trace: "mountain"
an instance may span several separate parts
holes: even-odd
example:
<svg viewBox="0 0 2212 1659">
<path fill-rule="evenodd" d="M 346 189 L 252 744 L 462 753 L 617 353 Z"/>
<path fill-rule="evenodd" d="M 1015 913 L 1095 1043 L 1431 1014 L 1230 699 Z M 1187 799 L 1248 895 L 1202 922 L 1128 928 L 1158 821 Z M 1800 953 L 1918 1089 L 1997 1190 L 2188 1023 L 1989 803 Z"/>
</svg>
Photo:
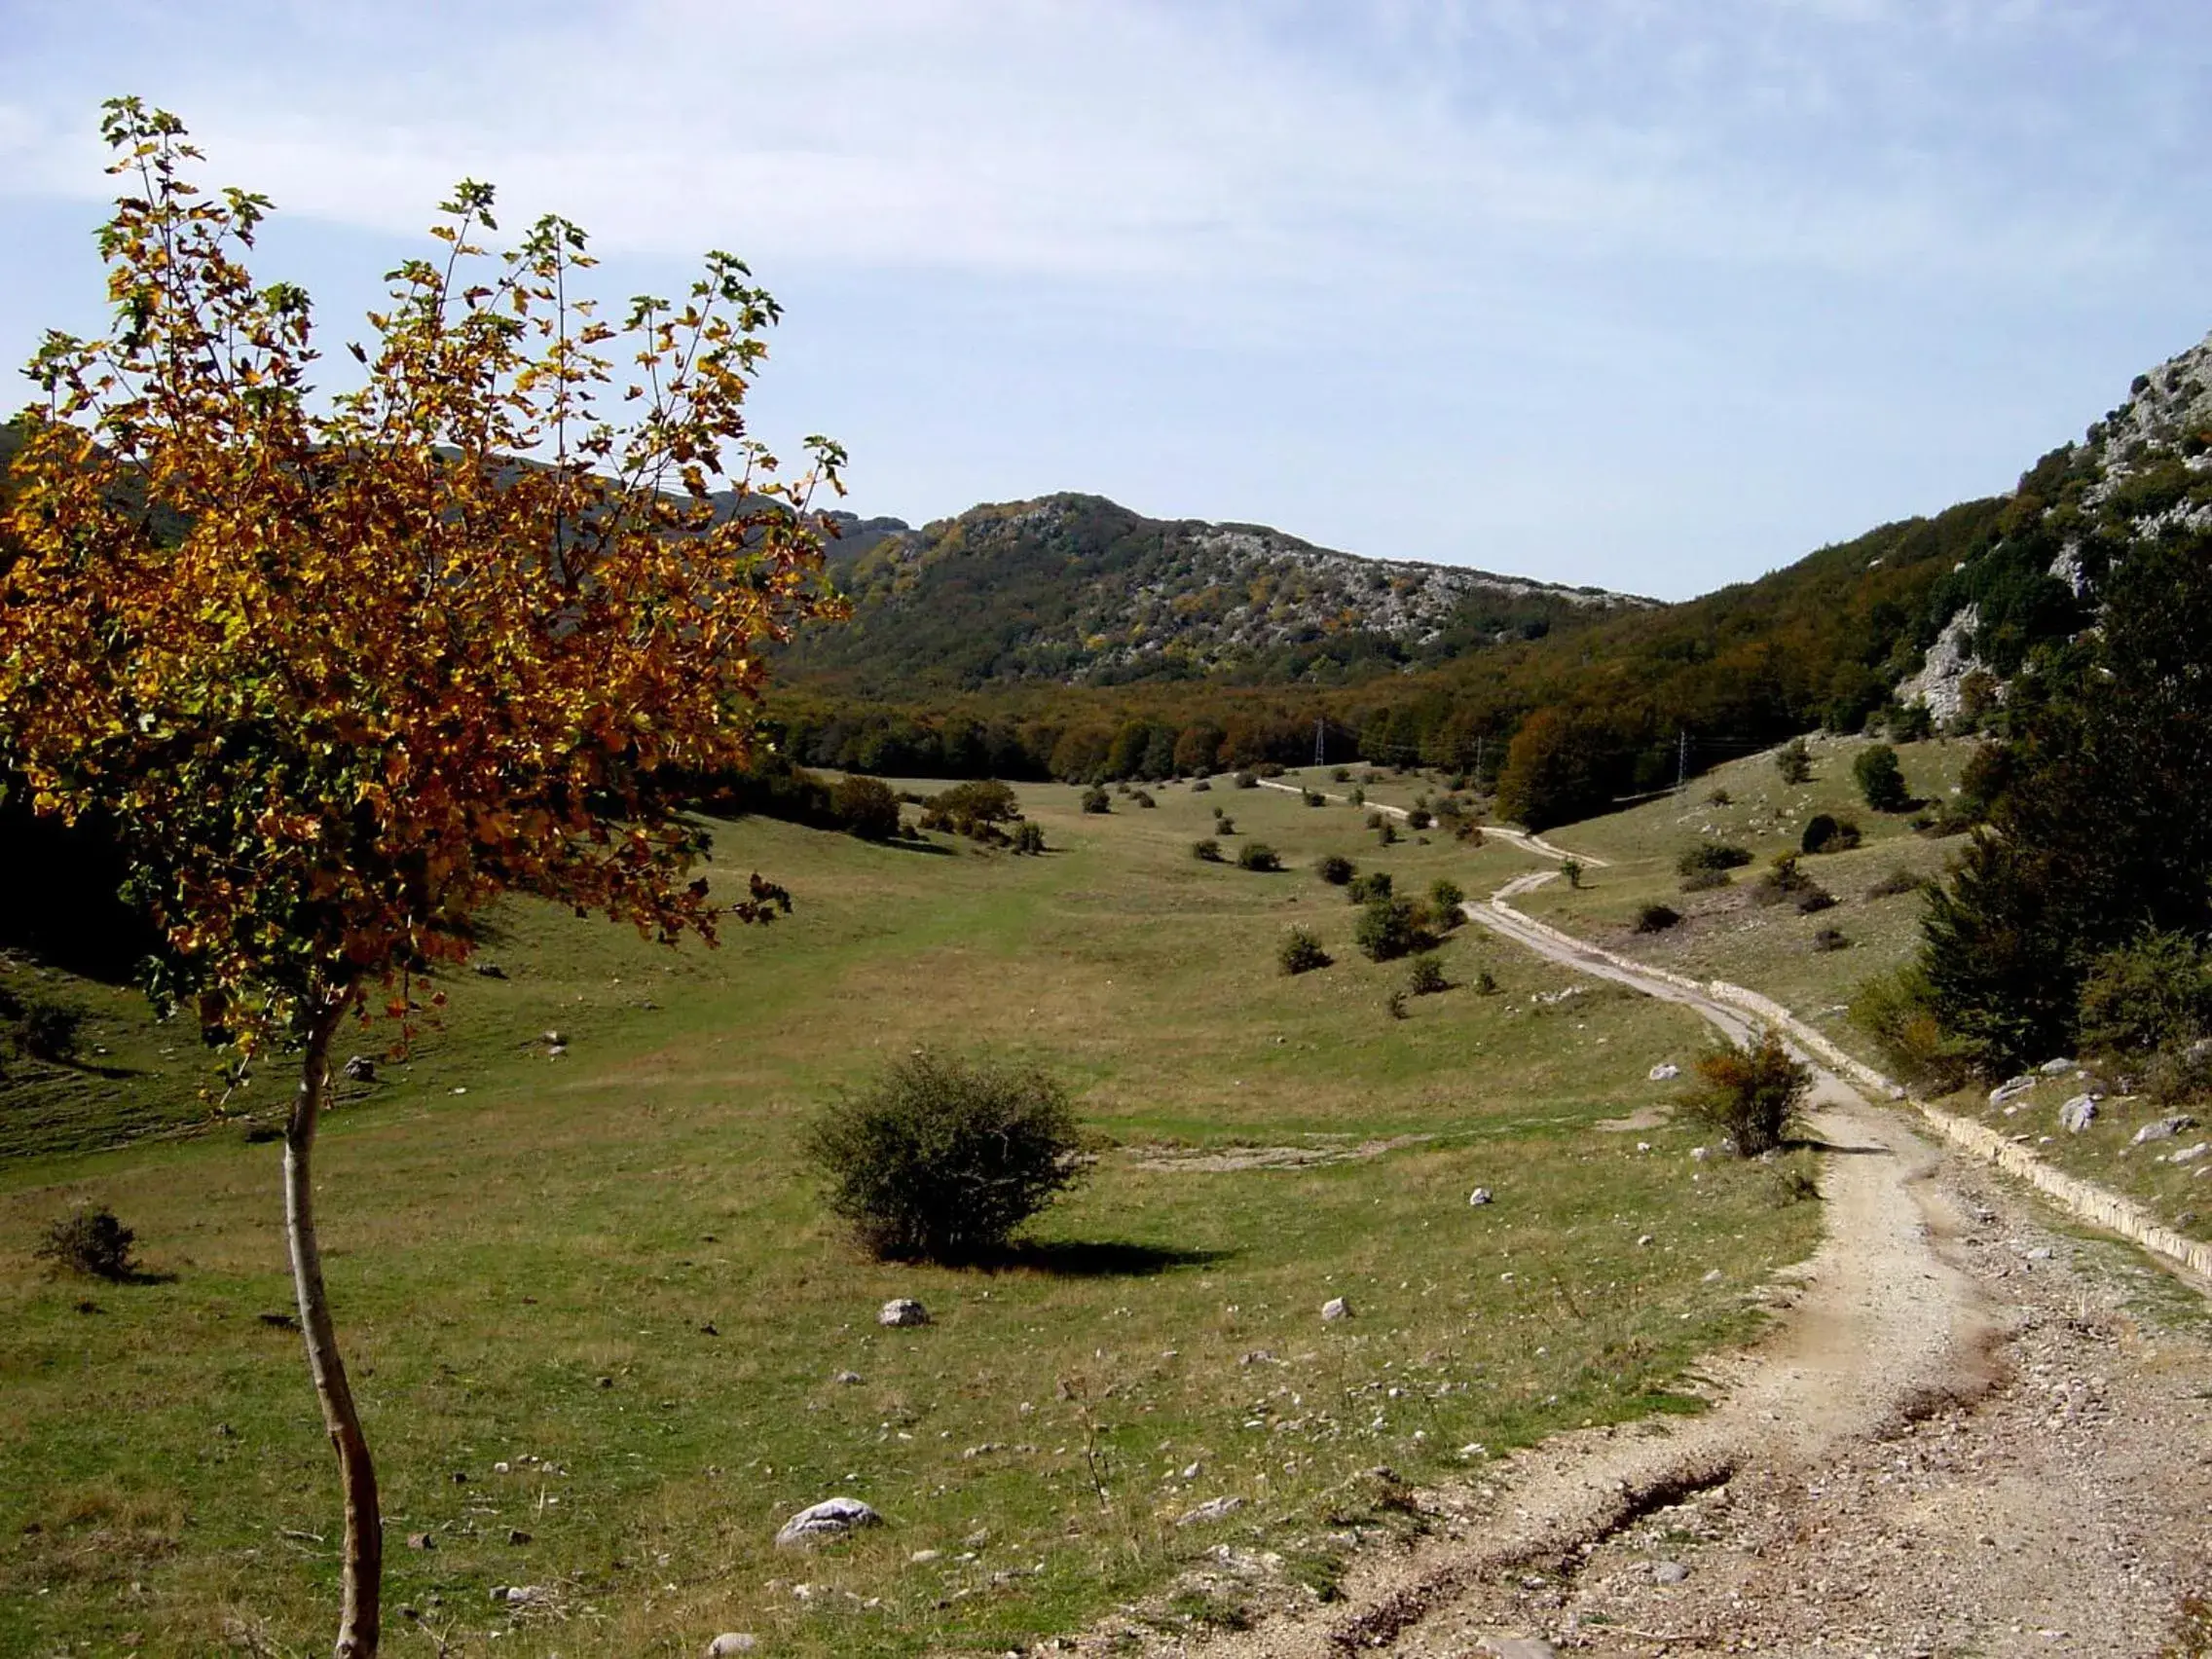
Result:
<svg viewBox="0 0 2212 1659">
<path fill-rule="evenodd" d="M 791 670 L 874 695 L 1048 682 L 1104 685 L 1197 679 L 1326 683 L 1444 661 L 1500 644 L 1540 637 L 1652 605 L 1646 599 L 1438 565 L 1368 558 L 1320 547 L 1264 526 L 1150 519 L 1098 497 L 1064 493 L 1027 501 L 983 505 L 917 530 L 894 519 L 847 519 L 830 556 L 832 578 L 855 602 L 850 624 L 812 632 L 790 652 Z"/>
</svg>

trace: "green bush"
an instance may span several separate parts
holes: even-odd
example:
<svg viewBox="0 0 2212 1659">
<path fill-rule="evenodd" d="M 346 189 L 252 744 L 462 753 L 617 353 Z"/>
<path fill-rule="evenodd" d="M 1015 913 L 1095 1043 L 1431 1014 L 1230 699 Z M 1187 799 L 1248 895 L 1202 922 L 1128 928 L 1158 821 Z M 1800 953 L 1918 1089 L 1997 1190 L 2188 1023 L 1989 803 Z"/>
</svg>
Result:
<svg viewBox="0 0 2212 1659">
<path fill-rule="evenodd" d="M 1476 994 L 1486 996 L 1497 994 L 1500 987 L 1493 973 L 1487 969 L 1477 971 L 1473 985 Z"/>
<path fill-rule="evenodd" d="M 1440 963 L 1433 953 L 1423 953 L 1416 956 L 1411 965 L 1406 988 L 1411 995 L 1419 996 L 1441 993 L 1451 987 Z"/>
<path fill-rule="evenodd" d="M 1447 877 L 1439 877 L 1431 885 L 1428 896 L 1429 908 L 1438 925 L 1447 930 L 1456 927 L 1465 918 L 1461 907 L 1465 902 L 1465 894 L 1457 884 Z"/>
<path fill-rule="evenodd" d="M 1235 774 L 1234 781 L 1235 787 L 1241 790 L 1257 789 L 1259 782 L 1257 774 L 1250 770 L 1240 770 Z"/>
<path fill-rule="evenodd" d="M 1341 854 L 1328 854 L 1319 859 L 1315 866 L 1316 872 L 1325 883 L 1335 886 L 1346 886 L 1352 882 L 1356 874 L 1356 867 L 1350 859 Z"/>
<path fill-rule="evenodd" d="M 1207 836 L 1193 843 L 1192 851 L 1194 858 L 1201 862 L 1218 863 L 1223 862 L 1223 855 L 1218 840 Z"/>
<path fill-rule="evenodd" d="M 1886 813 L 1899 812 L 1911 806 L 1911 798 L 1895 750 L 1887 744 L 1875 744 L 1862 751 L 1854 762 L 1854 775 L 1867 806 L 1873 810 Z"/>
<path fill-rule="evenodd" d="M 130 1254 L 135 1233 L 121 1224 L 110 1208 L 105 1205 L 91 1209 L 80 1208 L 50 1223 L 36 1251 L 36 1256 L 69 1272 L 113 1282 L 127 1282 L 138 1274 Z"/>
<path fill-rule="evenodd" d="M 1567 881 L 1570 888 L 1578 890 L 1582 887 L 1586 868 L 1579 860 L 1570 857 L 1562 861 L 1560 868 Z"/>
<path fill-rule="evenodd" d="M 1385 846 L 1393 845 L 1400 837 L 1393 823 L 1385 817 L 1377 828 L 1379 844 Z"/>
<path fill-rule="evenodd" d="M 1223 813 L 1217 813 L 1214 826 L 1216 834 L 1227 838 L 1235 836 L 1237 832 L 1235 818 Z"/>
<path fill-rule="evenodd" d="M 1791 786 L 1801 785 L 1810 780 L 1812 772 L 1811 756 L 1804 739 L 1799 737 L 1792 739 L 1775 752 L 1774 758 L 1776 768 L 1784 784 Z"/>
<path fill-rule="evenodd" d="M 1410 900 L 1382 895 L 1366 903 L 1354 929 L 1355 943 L 1370 959 L 1379 962 L 1396 959 L 1432 946 L 1435 941 L 1423 926 L 1419 908 Z"/>
<path fill-rule="evenodd" d="M 1309 807 L 1324 807 L 1327 803 L 1327 798 L 1324 793 L 1309 789 L 1305 789 L 1301 792 L 1303 803 Z"/>
<path fill-rule="evenodd" d="M 1927 885 L 1925 878 L 1916 875 L 1901 866 L 1896 866 L 1872 884 L 1867 891 L 1868 898 L 1879 898 L 1897 896 L 1920 890 Z"/>
<path fill-rule="evenodd" d="M 1012 838 L 1012 850 L 1018 855 L 1040 855 L 1047 850 L 1045 834 L 1041 826 L 1031 821 L 1023 821 L 1015 826 Z"/>
<path fill-rule="evenodd" d="M 1747 848 L 1727 843 L 1702 841 L 1679 854 L 1675 864 L 1677 873 L 1684 876 L 1712 872 L 1722 872 L 1749 865 L 1752 862 L 1752 855 Z"/>
<path fill-rule="evenodd" d="M 879 1257 L 954 1263 L 978 1259 L 1002 1248 L 1014 1231 L 1079 1178 L 1080 1133 L 1062 1087 L 1037 1067 L 940 1058 L 925 1052 L 894 1061 L 871 1087 L 837 1101 L 808 1127 L 806 1157 L 825 1179 L 830 1208 L 853 1225 L 864 1245 Z"/>
<path fill-rule="evenodd" d="M 2151 932 L 2096 957 L 2080 995 L 2080 1035 L 2083 1048 L 2112 1052 L 2143 1052 L 2185 1045 L 2212 1031 L 2212 960 L 2203 943 L 2182 933 Z"/>
<path fill-rule="evenodd" d="M 1817 885 L 1811 885 L 1795 893 L 1792 900 L 1793 907 L 1801 914 L 1812 914 L 1833 907 L 1838 902 L 1832 894 Z"/>
<path fill-rule="evenodd" d="M 1333 781 L 1341 784 L 1349 782 L 1350 776 L 1349 769 L 1341 765 L 1333 769 L 1331 775 Z"/>
<path fill-rule="evenodd" d="M 1003 838 L 996 827 L 1021 818 L 1017 797 L 1010 786 L 994 780 L 971 780 L 954 786 L 925 800 L 920 821 L 923 829 L 945 830 L 986 841 Z"/>
<path fill-rule="evenodd" d="M 1294 976 L 1330 966 L 1333 960 L 1310 932 L 1303 928 L 1293 928 L 1278 946 L 1277 957 L 1279 971 L 1286 976 Z"/>
<path fill-rule="evenodd" d="M 1641 935 L 1656 934 L 1677 926 L 1681 920 L 1680 914 L 1666 904 L 1654 903 L 1641 905 L 1633 926 L 1635 932 Z"/>
<path fill-rule="evenodd" d="M 879 779 L 858 774 L 846 774 L 830 790 L 831 811 L 851 834 L 866 840 L 884 841 L 898 836 L 902 825 L 898 794 Z"/>
<path fill-rule="evenodd" d="M 1679 891 L 1686 894 L 1727 887 L 1733 883 L 1727 870 L 1717 869 L 1699 869 L 1682 876 L 1678 884 Z"/>
<path fill-rule="evenodd" d="M 1830 952 L 1847 948 L 1850 942 L 1848 939 L 1840 930 L 1833 928 L 1823 928 L 1816 932 L 1811 940 L 1812 948 L 1817 952 Z"/>
<path fill-rule="evenodd" d="M 1357 875 L 1349 881 L 1346 888 L 1347 898 L 1353 903 L 1362 904 L 1390 897 L 1393 889 L 1391 873 L 1385 870 L 1376 870 Z"/>
<path fill-rule="evenodd" d="M 78 1051 L 85 1014 L 81 1008 L 38 999 L 23 999 L 0 988 L 0 1034 L 4 1034 L 10 1049 L 18 1055 L 53 1063 L 62 1063 L 74 1058 Z"/>
<path fill-rule="evenodd" d="M 1800 896 L 1817 890 L 1816 883 L 1798 867 L 1798 854 L 1785 854 L 1778 857 L 1751 889 L 1751 899 L 1758 904 L 1771 905 L 1792 901 Z"/>
<path fill-rule="evenodd" d="M 1349 793 L 1347 798 L 1349 804 L 1355 808 L 1364 806 L 1366 799 L 1364 789 L 1355 787 Z"/>
<path fill-rule="evenodd" d="M 1392 989 L 1385 997 L 1385 1010 L 1390 1018 L 1402 1020 L 1409 1017 L 1406 992 L 1402 989 Z"/>
<path fill-rule="evenodd" d="M 1861 984 L 1851 998 L 1850 1018 L 1879 1046 L 1891 1073 L 1909 1086 L 1936 1094 L 1948 1093 L 1969 1082 L 1977 1054 L 1974 1046 L 1945 1031 L 1929 985 L 1917 967 L 1909 967 Z"/>
<path fill-rule="evenodd" d="M 1111 812 L 1111 797 L 1103 788 L 1093 785 L 1086 791 L 1081 798 L 1081 810 L 1088 814 L 1106 814 Z"/>
<path fill-rule="evenodd" d="M 1434 821 L 1432 813 L 1427 807 L 1417 805 L 1409 811 L 1406 821 L 1408 828 L 1417 832 L 1428 829 Z"/>
<path fill-rule="evenodd" d="M 1236 861 L 1238 867 L 1248 871 L 1271 872 L 1278 871 L 1283 867 L 1278 855 L 1264 842 L 1250 841 L 1240 847 Z"/>
<path fill-rule="evenodd" d="M 1751 1158 L 1781 1147 L 1785 1138 L 1801 1126 L 1801 1106 L 1813 1079 L 1810 1071 L 1791 1057 L 1774 1033 L 1766 1032 L 1757 1047 L 1747 1051 L 1728 1046 L 1710 1050 L 1696 1061 L 1697 1080 L 1682 1100 L 1686 1112 L 1694 1121 L 1726 1134 L 1737 1157 Z"/>
<path fill-rule="evenodd" d="M 1201 777 L 1195 780 L 1190 786 L 1191 793 L 1210 793 L 1212 786 L 1208 779 Z"/>
<path fill-rule="evenodd" d="M 1861 845 L 1862 838 L 1861 830 L 1855 822 L 1823 813 L 1812 816 L 1801 834 L 1800 846 L 1803 853 L 1813 855 L 1836 853 L 1855 849 Z"/>
</svg>

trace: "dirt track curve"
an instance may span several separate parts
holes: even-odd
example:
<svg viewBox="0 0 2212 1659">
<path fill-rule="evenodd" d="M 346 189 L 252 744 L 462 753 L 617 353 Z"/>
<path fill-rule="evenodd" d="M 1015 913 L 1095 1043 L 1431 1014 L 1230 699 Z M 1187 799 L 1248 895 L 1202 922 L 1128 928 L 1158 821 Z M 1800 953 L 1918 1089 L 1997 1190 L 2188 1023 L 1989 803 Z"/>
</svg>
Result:
<svg viewBox="0 0 2212 1659">
<path fill-rule="evenodd" d="M 1566 1434 L 1487 1471 L 1479 1484 L 1421 1494 L 1434 1525 L 1413 1550 L 1363 1562 L 1336 1604 L 1290 1605 L 1248 1631 L 1199 1641 L 1155 1640 L 1152 1652 L 1284 1659 L 1373 1653 L 1417 1656 L 1577 1654 L 1599 1659 L 1757 1653 L 1893 1659 L 1987 1659 L 2019 1654 L 2156 1657 L 2179 1635 L 2184 1596 L 2212 1589 L 2212 1437 L 2204 1427 L 2212 1360 L 2201 1318 L 2148 1320 L 2135 1310 L 2144 1293 L 2187 1297 L 2134 1256 L 2052 1231 L 2051 1213 L 1984 1169 L 1945 1159 L 1889 1111 L 1819 1068 L 1813 1129 L 1825 1144 L 1825 1240 L 1811 1261 L 1783 1275 L 1790 1306 L 1757 1347 L 1711 1370 L 1721 1403 L 1699 1419 Z M 1507 904 L 1552 872 L 1525 875 L 1468 913 L 1488 928 L 1562 964 L 1691 1008 L 1736 1041 L 1752 1025 L 1744 1012 L 1563 944 Z"/>
</svg>

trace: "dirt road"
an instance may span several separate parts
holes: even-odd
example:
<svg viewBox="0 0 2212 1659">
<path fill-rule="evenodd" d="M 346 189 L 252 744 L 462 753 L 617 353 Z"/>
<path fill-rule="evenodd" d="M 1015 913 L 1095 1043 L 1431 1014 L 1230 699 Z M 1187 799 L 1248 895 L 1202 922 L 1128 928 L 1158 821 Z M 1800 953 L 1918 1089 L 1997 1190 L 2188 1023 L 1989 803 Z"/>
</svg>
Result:
<svg viewBox="0 0 2212 1659">
<path fill-rule="evenodd" d="M 1722 1403 L 1702 1419 L 1560 1436 L 1464 1488 L 1422 1494 L 1435 1526 L 1419 1547 L 1361 1566 L 1338 1604 L 1288 1608 L 1250 1631 L 1156 1650 L 1281 1659 L 1376 1651 L 1422 1659 L 1493 1652 L 1530 1659 L 1556 1652 L 1604 1659 L 1755 1653 L 1928 1659 L 2060 1654 L 2154 1657 L 2182 1638 L 2184 1597 L 2212 1589 L 2212 1443 L 2203 1426 L 2212 1368 L 2201 1306 L 2127 1251 L 2053 1232 L 2050 1214 L 1984 1170 L 1946 1161 L 1888 1111 L 1823 1072 L 1815 1098 L 1829 1229 L 1815 1258 L 1787 1278 L 1791 1306 L 1758 1347 L 1718 1367 Z M 1737 1040 L 1749 1016 L 1685 989 L 1571 949 L 1495 903 L 1468 909 L 1482 925 L 1566 965 L 1688 1006 Z M 1501 901 L 1550 876 L 1539 871 L 1500 890 Z M 2164 1296 L 2169 1314 L 2147 1317 L 2141 1303 Z"/>
</svg>

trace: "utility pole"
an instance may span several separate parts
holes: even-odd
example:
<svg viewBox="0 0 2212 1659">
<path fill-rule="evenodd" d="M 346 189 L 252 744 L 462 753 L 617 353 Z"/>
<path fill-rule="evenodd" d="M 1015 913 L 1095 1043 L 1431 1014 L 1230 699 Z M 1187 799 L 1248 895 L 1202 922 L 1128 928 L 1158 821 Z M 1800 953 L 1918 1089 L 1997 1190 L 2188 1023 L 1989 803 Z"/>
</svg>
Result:
<svg viewBox="0 0 2212 1659">
<path fill-rule="evenodd" d="M 1678 730 L 1677 781 L 1677 793 L 1683 789 L 1686 783 L 1687 738 L 1686 727 Z"/>
<path fill-rule="evenodd" d="M 1316 722 L 1313 765 L 1317 768 L 1325 765 L 1325 717 L 1317 717 Z"/>
</svg>

